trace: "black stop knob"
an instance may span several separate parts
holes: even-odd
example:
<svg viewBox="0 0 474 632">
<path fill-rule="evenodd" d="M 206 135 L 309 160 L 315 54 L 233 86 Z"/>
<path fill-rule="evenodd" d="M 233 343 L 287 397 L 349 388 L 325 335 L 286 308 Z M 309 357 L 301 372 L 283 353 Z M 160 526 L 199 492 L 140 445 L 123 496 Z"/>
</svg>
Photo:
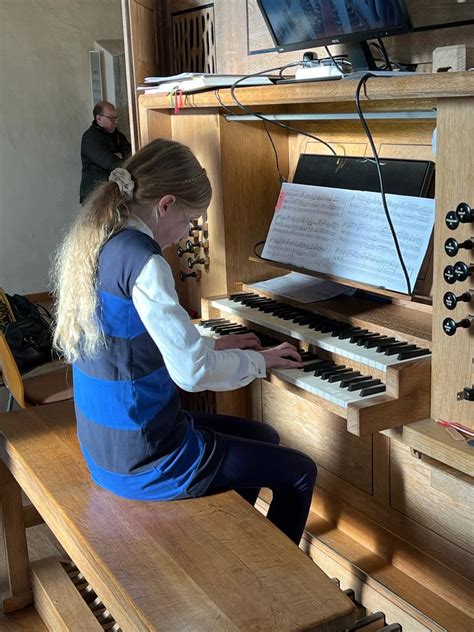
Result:
<svg viewBox="0 0 474 632">
<path fill-rule="evenodd" d="M 460 243 L 454 238 L 448 238 L 445 243 L 444 246 L 445 251 L 448 256 L 453 257 L 457 254 L 460 249 L 472 250 L 473 246 L 473 241 L 470 239 L 464 241 L 464 242 Z"/>
<path fill-rule="evenodd" d="M 474 213 L 469 204 L 465 202 L 461 202 L 456 208 L 456 213 L 457 217 L 461 223 L 470 223 L 474 221 Z"/>
<path fill-rule="evenodd" d="M 454 310 L 459 302 L 470 302 L 472 299 L 472 295 L 470 292 L 466 292 L 458 296 L 457 296 L 452 292 L 446 292 L 443 297 L 443 302 L 446 308 L 450 310 Z"/>
<path fill-rule="evenodd" d="M 444 280 L 449 284 L 454 284 L 456 280 L 454 269 L 454 265 L 449 265 L 444 268 L 443 274 L 444 278 Z"/>
<path fill-rule="evenodd" d="M 458 328 L 469 328 L 473 320 L 473 317 L 468 317 L 456 322 L 452 318 L 448 318 L 444 319 L 442 324 L 444 332 L 448 335 L 451 336 L 455 334 Z"/>
<path fill-rule="evenodd" d="M 456 211 L 449 211 L 445 217 L 445 221 L 447 226 L 450 230 L 454 230 L 458 228 L 460 221 L 457 215 Z"/>
<path fill-rule="evenodd" d="M 184 282 L 187 278 L 193 278 L 200 279 L 201 277 L 201 272 L 202 271 L 199 270 L 188 273 L 183 272 L 185 271 L 180 271 L 179 276 L 180 276 L 180 280 Z"/>
<path fill-rule="evenodd" d="M 462 391 L 457 395 L 457 399 L 460 400 L 474 401 L 474 385 L 471 387 L 464 387 Z"/>
<path fill-rule="evenodd" d="M 471 276 L 474 270 L 474 265 L 469 265 L 459 260 L 454 266 L 454 272 L 455 280 L 460 281 L 464 281 Z"/>
</svg>

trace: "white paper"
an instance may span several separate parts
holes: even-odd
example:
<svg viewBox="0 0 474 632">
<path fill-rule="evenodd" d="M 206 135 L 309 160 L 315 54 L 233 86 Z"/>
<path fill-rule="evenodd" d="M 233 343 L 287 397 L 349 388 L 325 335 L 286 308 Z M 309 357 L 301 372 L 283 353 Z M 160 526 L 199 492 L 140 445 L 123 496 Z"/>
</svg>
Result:
<svg viewBox="0 0 474 632">
<path fill-rule="evenodd" d="M 249 287 L 253 289 L 266 291 L 304 303 L 309 303 L 328 299 L 344 293 L 351 294 L 356 290 L 343 285 L 315 278 L 315 277 L 295 272 L 292 272 L 286 275 L 263 281 L 252 284 Z"/>
<path fill-rule="evenodd" d="M 273 219 L 262 254 L 264 258 L 390 290 L 407 293 L 407 286 L 384 211 L 380 193 L 283 183 Z M 387 194 L 387 204 L 408 272 L 412 289 L 415 284 L 428 246 L 434 223 L 434 200 L 426 198 Z"/>
</svg>

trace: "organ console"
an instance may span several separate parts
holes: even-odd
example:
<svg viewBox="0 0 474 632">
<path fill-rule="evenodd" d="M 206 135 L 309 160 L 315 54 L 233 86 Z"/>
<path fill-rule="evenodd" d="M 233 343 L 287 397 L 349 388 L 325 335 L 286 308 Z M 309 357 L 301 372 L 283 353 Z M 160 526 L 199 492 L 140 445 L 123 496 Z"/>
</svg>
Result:
<svg viewBox="0 0 474 632">
<path fill-rule="evenodd" d="M 218 336 L 251 330 L 261 336 L 263 345 L 289 340 L 302 351 L 303 369 L 273 370 L 267 377 L 233 393 L 209 393 L 198 401 L 200 409 L 247 415 L 273 425 L 286 445 L 308 453 L 318 464 L 318 481 L 302 547 L 329 576 L 338 576 L 343 590 L 351 589 L 368 613 L 385 612 L 384 623 L 360 629 L 391 629 L 395 621 L 406 631 L 466 631 L 474 628 L 472 599 L 474 558 L 472 545 L 474 449 L 465 439 L 474 434 L 474 363 L 472 221 L 474 155 L 469 144 L 474 132 L 474 75 L 470 73 L 442 73 L 438 75 L 369 79 L 364 109 L 378 112 L 379 118 L 370 125 L 381 157 L 432 160 L 431 138 L 435 121 L 422 118 L 421 112 L 436 109 L 438 140 L 436 163 L 436 216 L 432 255 L 426 259 L 413 299 L 385 292 L 385 298 L 357 295 L 306 304 L 251 287 L 252 283 L 289 271 L 293 266 L 257 260 L 253 255 L 254 244 L 266 238 L 280 187 L 274 152 L 264 127 L 258 122 L 226 121 L 230 109 L 237 113 L 229 91 L 189 95 L 184 114 L 175 115 L 166 99 L 152 94 L 139 97 L 142 144 L 163 134 L 190 145 L 205 166 L 215 193 L 205 222 L 190 228 L 190 237 L 212 243 L 212 265 L 188 272 L 186 259 L 172 262 L 179 276 L 189 282 L 177 285 L 182 304 L 202 315 L 196 325 L 204 335 Z M 358 120 L 332 121 L 330 113 L 353 113 L 354 84 L 347 80 L 335 82 L 240 89 L 239 99 L 258 112 L 303 118 L 292 122 L 293 130 L 276 129 L 271 132 L 281 171 L 291 182 L 300 154 L 323 153 L 327 150 L 294 129 L 315 133 L 336 148 L 338 155 L 370 156 L 370 148 Z M 383 112 L 419 111 L 420 117 L 397 122 Z M 453 422 L 467 433 L 451 434 L 436 421 Z M 265 512 L 270 495 L 263 489 L 258 507 Z M 204 257 L 199 253 L 189 259 L 194 264 Z"/>
</svg>

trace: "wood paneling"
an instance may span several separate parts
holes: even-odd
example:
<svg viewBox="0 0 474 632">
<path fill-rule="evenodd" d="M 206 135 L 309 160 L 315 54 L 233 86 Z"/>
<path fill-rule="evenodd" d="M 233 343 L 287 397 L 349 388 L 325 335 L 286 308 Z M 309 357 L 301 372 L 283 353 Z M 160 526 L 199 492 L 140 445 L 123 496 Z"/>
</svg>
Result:
<svg viewBox="0 0 474 632">
<path fill-rule="evenodd" d="M 263 420 L 273 426 L 280 434 L 282 443 L 288 446 L 305 452 L 321 467 L 331 472 L 349 484 L 359 488 L 368 494 L 372 494 L 372 437 L 356 438 L 345 431 L 345 420 L 328 412 L 298 396 L 287 391 L 283 391 L 277 387 L 264 381 L 262 385 L 262 404 Z"/>
<path fill-rule="evenodd" d="M 395 441 L 391 445 L 390 457 L 391 461 L 391 507 L 421 524 L 465 550 L 467 554 L 473 555 L 474 493 L 473 478 L 444 466 L 444 470 L 434 462 L 430 463 L 412 456 L 409 447 Z"/>
<path fill-rule="evenodd" d="M 440 101 L 438 108 L 438 164 L 434 261 L 433 330 L 433 353 L 432 404 L 431 416 L 438 419 L 457 422 L 474 429 L 474 403 L 465 400 L 457 401 L 457 395 L 464 387 L 473 385 L 474 339 L 474 324 L 469 330 L 461 329 L 453 336 L 447 336 L 442 329 L 442 321 L 449 316 L 457 321 L 474 314 L 472 303 L 460 303 L 454 311 L 445 308 L 442 299 L 445 292 L 454 291 L 458 294 L 468 290 L 474 291 L 474 274 L 468 280 L 450 285 L 444 281 L 443 272 L 446 265 L 452 265 L 457 261 L 474 262 L 472 251 L 461 250 L 456 257 L 448 257 L 444 251 L 444 242 L 449 237 L 454 237 L 460 242 L 472 237 L 472 224 L 462 224 L 454 231 L 448 229 L 445 222 L 446 213 L 464 201 L 474 206 L 474 153 L 471 148 L 474 135 L 474 99 L 448 99 Z"/>
</svg>

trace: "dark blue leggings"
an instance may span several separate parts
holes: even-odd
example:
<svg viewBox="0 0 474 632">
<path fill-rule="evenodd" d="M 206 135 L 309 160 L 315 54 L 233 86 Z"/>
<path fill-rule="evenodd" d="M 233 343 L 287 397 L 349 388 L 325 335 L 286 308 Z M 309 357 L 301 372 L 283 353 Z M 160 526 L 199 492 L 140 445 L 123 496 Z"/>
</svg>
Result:
<svg viewBox="0 0 474 632">
<path fill-rule="evenodd" d="M 205 495 L 234 490 L 253 505 L 257 498 L 261 488 L 268 488 L 274 493 L 267 515 L 268 519 L 298 545 L 303 533 L 309 511 L 317 470 L 315 463 L 306 455 L 298 451 L 280 446 L 278 433 L 270 426 L 260 422 L 222 415 L 192 412 L 196 428 L 207 428 L 219 434 L 225 448 L 223 460 L 207 490 Z"/>
</svg>

